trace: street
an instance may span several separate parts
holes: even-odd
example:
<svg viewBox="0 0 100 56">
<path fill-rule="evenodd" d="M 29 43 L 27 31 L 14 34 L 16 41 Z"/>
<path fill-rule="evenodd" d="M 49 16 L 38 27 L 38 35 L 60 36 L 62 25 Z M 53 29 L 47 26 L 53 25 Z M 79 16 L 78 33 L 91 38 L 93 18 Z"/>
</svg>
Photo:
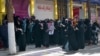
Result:
<svg viewBox="0 0 100 56">
<path fill-rule="evenodd" d="M 63 50 L 59 47 L 56 47 L 44 50 L 36 51 L 32 51 L 24 53 L 18 54 L 20 55 L 14 55 L 17 56 L 89 56 L 87 55 L 92 56 L 96 56 L 94 55 L 99 56 L 100 54 L 99 55 L 100 51 L 100 44 L 96 45 L 86 46 L 86 48 L 84 49 L 82 49 L 77 52 L 73 54 L 64 54 L 67 52 L 61 51 Z"/>
<path fill-rule="evenodd" d="M 52 46 L 49 48 L 42 48 L 44 47 L 39 48 L 35 48 L 35 46 L 33 45 L 27 46 L 26 51 L 24 52 L 19 52 L 15 55 L 9 55 L 12 56 L 89 56 L 87 55 L 92 56 L 100 56 L 100 33 L 99 35 L 99 44 L 98 45 L 94 45 L 86 46 L 85 49 L 82 49 L 77 52 L 73 54 L 66 54 L 66 52 L 62 51 L 61 47 L 57 46 Z M 0 56 L 8 56 L 9 51 L 8 50 L 6 51 L 0 51 Z"/>
<path fill-rule="evenodd" d="M 86 46 L 85 49 L 80 49 L 80 50 L 73 54 L 66 54 L 66 52 L 62 51 L 61 47 L 54 47 L 46 49 L 37 50 L 33 50 L 21 53 L 17 54 L 19 55 L 13 55 L 16 56 L 100 56 L 100 41 L 98 45 L 94 45 Z M 100 40 L 100 33 L 99 35 L 99 42 Z"/>
</svg>

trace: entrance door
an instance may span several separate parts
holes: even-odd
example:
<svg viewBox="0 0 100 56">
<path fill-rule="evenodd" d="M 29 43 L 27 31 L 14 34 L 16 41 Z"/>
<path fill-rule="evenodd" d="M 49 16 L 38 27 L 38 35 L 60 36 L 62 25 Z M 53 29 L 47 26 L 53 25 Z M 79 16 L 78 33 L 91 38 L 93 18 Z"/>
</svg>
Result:
<svg viewBox="0 0 100 56">
<path fill-rule="evenodd" d="M 73 10 L 73 17 L 75 18 L 79 18 L 79 12 L 80 8 L 78 7 L 74 7 Z"/>
</svg>

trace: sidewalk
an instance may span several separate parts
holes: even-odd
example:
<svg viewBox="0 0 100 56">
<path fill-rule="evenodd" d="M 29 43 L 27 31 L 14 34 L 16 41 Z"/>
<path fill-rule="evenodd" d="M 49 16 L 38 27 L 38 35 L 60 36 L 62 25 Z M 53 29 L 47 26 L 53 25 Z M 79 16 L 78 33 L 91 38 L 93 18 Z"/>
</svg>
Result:
<svg viewBox="0 0 100 56">
<path fill-rule="evenodd" d="M 35 46 L 33 45 L 28 45 L 25 52 L 21 52 L 17 54 L 24 53 L 26 53 L 32 51 L 44 50 L 47 49 L 55 47 L 59 47 L 57 46 L 51 46 L 48 48 L 42 48 L 44 47 L 39 48 L 35 48 Z M 0 56 L 10 56 L 8 55 L 9 51 L 8 50 L 4 51 L 0 50 Z M 99 44 L 100 42 L 100 34 L 98 35 L 99 37 Z"/>
<path fill-rule="evenodd" d="M 49 49 L 47 48 L 42 47 L 40 48 L 35 48 L 35 46 L 33 45 L 28 45 L 25 52 L 18 52 L 18 54 L 22 53 L 26 53 L 31 51 L 35 51 Z M 12 55 L 8 55 L 9 53 L 9 51 L 7 49 L 6 51 L 0 50 L 0 56 L 14 56 Z M 49 48 L 58 47 L 56 46 L 50 46 Z"/>
<path fill-rule="evenodd" d="M 4 51 L 0 50 L 0 56 L 8 56 L 8 51 Z"/>
<path fill-rule="evenodd" d="M 60 47 L 53 47 L 51 48 L 41 50 L 37 51 L 39 50 L 35 51 L 34 50 L 32 51 L 20 53 L 16 55 L 13 56 L 63 56 L 67 55 L 63 53 L 67 53 L 61 50 L 63 49 Z M 85 55 L 86 53 L 86 56 L 89 54 L 93 55 L 94 54 L 99 54 L 100 56 L 100 46 L 99 48 L 100 44 L 100 43 L 97 45 L 93 45 L 87 46 L 83 49 L 78 50 L 78 52 L 77 53 L 82 55 L 83 56 L 83 53 Z M 77 56 L 76 54 L 75 56 Z M 73 56 L 74 56 L 74 55 L 73 54 Z M 78 54 L 78 56 L 79 56 L 79 55 Z"/>
</svg>

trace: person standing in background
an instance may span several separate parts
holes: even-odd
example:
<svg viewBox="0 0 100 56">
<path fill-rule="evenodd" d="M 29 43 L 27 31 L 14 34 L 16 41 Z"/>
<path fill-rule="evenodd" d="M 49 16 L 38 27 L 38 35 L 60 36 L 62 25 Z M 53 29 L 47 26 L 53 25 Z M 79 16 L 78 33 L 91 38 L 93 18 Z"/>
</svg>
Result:
<svg viewBox="0 0 100 56">
<path fill-rule="evenodd" d="M 42 44 L 42 40 L 41 33 L 41 26 L 39 21 L 37 20 L 36 19 L 33 31 L 35 32 L 33 32 L 34 34 L 35 46 L 36 48 L 40 48 Z"/>
<path fill-rule="evenodd" d="M 22 22 L 19 16 L 17 16 L 16 19 L 15 26 L 15 30 L 16 40 L 19 47 L 19 51 L 25 51 L 26 49 L 26 38 L 24 37 L 24 33 L 22 27 Z"/>
</svg>

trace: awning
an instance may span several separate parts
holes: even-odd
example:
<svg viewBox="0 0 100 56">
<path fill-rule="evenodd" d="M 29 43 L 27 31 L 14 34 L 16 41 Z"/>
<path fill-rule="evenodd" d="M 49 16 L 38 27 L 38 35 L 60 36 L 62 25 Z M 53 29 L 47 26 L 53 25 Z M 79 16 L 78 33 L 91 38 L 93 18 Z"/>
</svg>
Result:
<svg viewBox="0 0 100 56">
<path fill-rule="evenodd" d="M 100 5 L 100 0 L 90 0 L 90 3 Z M 82 2 L 86 2 L 88 0 L 79 0 Z"/>
</svg>

